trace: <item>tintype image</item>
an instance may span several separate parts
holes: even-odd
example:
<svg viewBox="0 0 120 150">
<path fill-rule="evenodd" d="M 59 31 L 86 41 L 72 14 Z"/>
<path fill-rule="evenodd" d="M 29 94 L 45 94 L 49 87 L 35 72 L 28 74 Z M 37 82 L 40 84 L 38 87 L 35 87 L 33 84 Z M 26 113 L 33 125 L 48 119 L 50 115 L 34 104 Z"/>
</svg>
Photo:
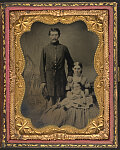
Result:
<svg viewBox="0 0 120 150">
<path fill-rule="evenodd" d="M 71 24 L 66 24 L 58 23 L 54 25 L 48 25 L 43 23 L 37 22 L 33 23 L 32 27 L 30 32 L 25 32 L 21 37 L 20 41 L 25 60 L 25 66 L 24 70 L 23 75 L 25 82 L 25 94 L 22 103 L 21 108 L 21 112 L 23 116 L 30 119 L 34 127 L 39 128 L 44 127 L 50 125 L 56 125 L 60 127 L 64 125 L 69 125 L 81 129 L 87 126 L 89 120 L 94 118 L 98 116 L 99 112 L 99 108 L 95 94 L 94 89 L 94 82 L 97 75 L 94 68 L 94 56 L 98 45 L 99 39 L 97 35 L 94 32 L 88 31 L 86 24 L 82 21 L 78 21 Z"/>
</svg>

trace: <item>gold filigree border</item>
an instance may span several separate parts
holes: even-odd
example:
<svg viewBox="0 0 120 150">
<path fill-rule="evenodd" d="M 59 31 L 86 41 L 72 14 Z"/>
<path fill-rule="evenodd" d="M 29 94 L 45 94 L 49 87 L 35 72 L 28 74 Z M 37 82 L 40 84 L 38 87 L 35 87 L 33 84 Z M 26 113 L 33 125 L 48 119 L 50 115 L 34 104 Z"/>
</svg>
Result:
<svg viewBox="0 0 120 150">
<path fill-rule="evenodd" d="M 115 128 L 114 132 L 115 140 L 115 145 L 117 148 L 118 142 L 118 117 L 117 104 L 118 94 L 118 90 L 117 85 L 119 81 L 118 80 L 118 72 L 119 74 L 118 69 L 118 54 L 117 39 L 117 5 L 116 3 L 113 9 L 114 17 L 114 21 L 113 36 L 114 41 L 113 39 L 114 52 L 113 50 L 114 58 L 113 57 L 114 61 L 114 88 L 113 86 L 114 90 L 113 92 L 114 94 L 114 105 L 113 103 L 114 107 L 114 112 L 115 120 L 114 124 Z"/>
<path fill-rule="evenodd" d="M 2 34 L 3 38 L 2 36 L 3 40 L 3 44 L 2 42 L 3 48 L 2 46 L 3 53 L 4 67 L 3 65 L 4 77 L 4 94 L 3 109 L 3 115 L 1 116 L 6 116 L 6 59 L 5 44 L 5 29 L 4 18 L 5 14 L 4 16 L 4 10 L 2 6 L 1 5 L 2 15 Z M 2 142 L 4 148 L 6 145 L 5 138 L 6 140 L 6 119 L 7 118 L 3 117 L 3 127 L 2 125 L 3 128 L 2 135 L 3 133 L 2 138 Z"/>
<path fill-rule="evenodd" d="M 36 139 L 37 134 L 37 139 L 44 140 L 54 140 L 59 139 L 64 140 L 87 139 L 108 139 L 109 133 L 109 122 L 108 124 L 109 117 L 109 61 L 108 38 L 108 14 L 107 10 L 90 10 L 86 11 L 76 10 L 43 10 L 41 11 L 32 11 L 28 12 L 24 11 L 11 11 L 10 16 L 10 75 L 11 79 L 10 88 L 10 95 L 11 99 L 10 112 L 11 138 L 15 140 L 17 134 L 17 138 L 20 138 L 22 135 L 22 139 Z M 78 129 L 70 126 L 62 126 L 60 129 L 56 126 L 48 126 L 43 128 L 37 129 L 32 126 L 30 119 L 24 118 L 20 111 L 21 102 L 22 102 L 25 90 L 25 83 L 23 78 L 21 74 L 23 71 L 25 63 L 24 57 L 21 49 L 20 42 L 20 38 L 23 33 L 27 31 L 30 31 L 31 27 L 34 22 L 38 21 L 42 22 L 46 24 L 55 24 L 59 22 L 65 24 L 69 24 L 79 20 L 81 20 L 85 22 L 87 26 L 89 31 L 95 32 L 99 38 L 99 43 L 95 55 L 94 59 L 94 63 L 95 69 L 98 75 L 94 83 L 95 85 L 95 93 L 99 104 L 100 112 L 99 116 L 95 119 L 91 121 L 86 128 L 82 129 Z M 14 91 L 15 88 L 15 93 Z"/>
<path fill-rule="evenodd" d="M 53 6 L 57 7 L 62 6 L 62 7 L 73 6 L 73 7 L 78 6 L 115 6 L 114 9 L 116 6 L 116 2 L 76 2 L 78 3 L 72 2 L 66 2 L 60 3 L 62 2 L 57 2 L 53 3 L 52 1 L 52 3 L 48 2 L 49 3 L 43 2 L 39 2 L 35 3 L 31 2 L 27 3 L 23 2 L 25 3 L 17 2 L 15 3 L 6 3 L 5 7 L 6 6 L 26 6 L 41 7 L 52 7 L 50 6 L 55 7 Z"/>
</svg>

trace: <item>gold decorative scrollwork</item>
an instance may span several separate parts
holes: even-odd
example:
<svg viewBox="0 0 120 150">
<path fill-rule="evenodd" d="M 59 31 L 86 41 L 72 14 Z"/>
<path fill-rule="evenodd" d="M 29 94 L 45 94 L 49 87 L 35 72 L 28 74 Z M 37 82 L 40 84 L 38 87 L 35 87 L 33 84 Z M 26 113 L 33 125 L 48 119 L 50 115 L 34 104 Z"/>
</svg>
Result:
<svg viewBox="0 0 120 150">
<path fill-rule="evenodd" d="M 50 140 L 64 140 L 87 139 L 109 139 L 109 121 L 108 123 L 109 117 L 109 61 L 108 38 L 108 11 L 106 10 L 47 10 L 42 10 L 40 11 L 11 11 L 10 14 L 10 73 L 10 78 L 11 76 L 10 85 L 10 91 L 11 89 L 10 98 L 10 133 L 11 139 L 17 139 L 19 138 L 23 140 L 29 139 Z M 30 30 L 33 23 L 38 21 L 47 24 L 55 24 L 59 22 L 65 24 L 69 24 L 81 20 L 85 22 L 87 26 L 89 31 L 95 32 L 99 38 L 99 42 L 94 58 L 94 66 L 96 71 L 98 75 L 94 83 L 94 88 L 100 110 L 99 116 L 94 119 L 95 120 L 90 120 L 88 125 L 83 129 L 78 129 L 71 126 L 62 126 L 60 129 L 56 126 L 48 126 L 43 128 L 37 129 L 33 127 L 30 120 L 22 116 L 20 109 L 23 98 L 25 91 L 25 84 L 24 79 L 21 74 L 22 74 L 25 65 L 25 61 L 20 44 L 20 38 L 23 33 Z M 104 108 L 106 102 L 107 108 Z"/>
</svg>

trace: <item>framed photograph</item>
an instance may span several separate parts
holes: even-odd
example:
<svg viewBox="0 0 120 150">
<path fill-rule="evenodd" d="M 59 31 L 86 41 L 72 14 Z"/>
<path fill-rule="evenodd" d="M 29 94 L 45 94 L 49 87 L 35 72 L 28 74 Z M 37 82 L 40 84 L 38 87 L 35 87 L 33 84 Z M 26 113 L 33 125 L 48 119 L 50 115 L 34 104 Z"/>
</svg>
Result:
<svg viewBox="0 0 120 150">
<path fill-rule="evenodd" d="M 51 3 L 53 2 L 45 3 L 19 3 L 15 2 L 13 3 L 5 3 L 1 4 L 1 24 L 2 40 L 1 65 L 3 68 L 1 75 L 4 81 L 2 90 L 3 96 L 1 103 L 2 116 L 1 114 L 2 122 L 1 132 L 2 137 L 1 146 L 5 148 L 23 148 L 27 147 L 32 148 L 115 148 L 118 146 L 117 131 L 117 121 L 118 77 L 118 70 L 117 37 L 117 2 L 77 2 Z"/>
</svg>

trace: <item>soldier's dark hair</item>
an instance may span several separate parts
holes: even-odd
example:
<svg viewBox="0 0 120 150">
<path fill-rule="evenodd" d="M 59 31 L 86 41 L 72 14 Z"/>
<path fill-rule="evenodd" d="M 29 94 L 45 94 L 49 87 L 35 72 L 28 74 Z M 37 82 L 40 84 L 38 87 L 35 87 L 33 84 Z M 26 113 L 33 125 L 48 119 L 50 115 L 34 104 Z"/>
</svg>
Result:
<svg viewBox="0 0 120 150">
<path fill-rule="evenodd" d="M 60 36 L 60 32 L 59 28 L 52 28 L 49 30 L 49 34 L 48 35 L 50 36 L 51 31 L 57 31 L 59 36 Z"/>
</svg>

